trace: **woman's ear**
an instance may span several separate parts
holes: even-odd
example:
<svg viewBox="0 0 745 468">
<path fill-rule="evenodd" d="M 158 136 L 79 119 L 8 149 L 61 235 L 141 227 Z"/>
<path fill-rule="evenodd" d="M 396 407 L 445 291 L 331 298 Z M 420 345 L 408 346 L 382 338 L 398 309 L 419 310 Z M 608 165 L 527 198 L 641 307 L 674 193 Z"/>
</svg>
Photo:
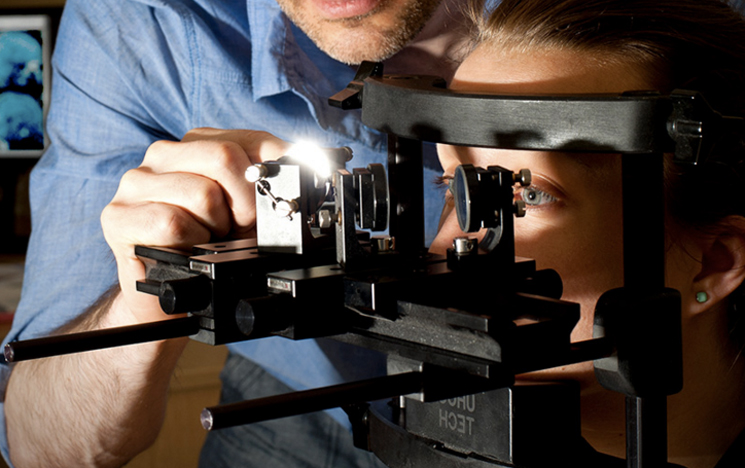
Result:
<svg viewBox="0 0 745 468">
<path fill-rule="evenodd" d="M 722 229 L 715 235 L 701 240 L 699 245 L 701 256 L 700 269 L 693 279 L 692 289 L 691 293 L 695 301 L 691 310 L 695 312 L 701 312 L 724 300 L 745 281 L 745 218 L 737 216 L 731 216 L 721 223 Z"/>
</svg>

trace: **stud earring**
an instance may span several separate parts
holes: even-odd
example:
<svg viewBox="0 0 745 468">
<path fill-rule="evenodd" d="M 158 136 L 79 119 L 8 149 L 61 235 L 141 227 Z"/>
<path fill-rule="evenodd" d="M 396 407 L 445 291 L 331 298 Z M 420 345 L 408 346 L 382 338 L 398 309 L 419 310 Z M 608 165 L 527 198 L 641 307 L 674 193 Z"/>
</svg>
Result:
<svg viewBox="0 0 745 468">
<path fill-rule="evenodd" d="M 707 302 L 709 298 L 707 293 L 703 291 L 696 293 L 696 301 L 699 303 L 703 303 Z"/>
</svg>

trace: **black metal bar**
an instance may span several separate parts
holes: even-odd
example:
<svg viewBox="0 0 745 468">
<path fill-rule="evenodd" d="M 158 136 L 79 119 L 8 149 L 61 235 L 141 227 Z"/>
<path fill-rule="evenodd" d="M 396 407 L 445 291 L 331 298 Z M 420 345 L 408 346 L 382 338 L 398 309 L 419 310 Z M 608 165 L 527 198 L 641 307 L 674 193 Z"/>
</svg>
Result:
<svg viewBox="0 0 745 468">
<path fill-rule="evenodd" d="M 672 111 L 672 103 L 668 96 L 651 95 L 619 96 L 507 96 L 466 93 L 440 88 L 432 77 L 390 77 L 371 77 L 365 80 L 362 119 L 366 126 L 403 137 L 425 141 L 474 146 L 537 150 L 581 151 L 634 154 L 672 152 L 675 143 L 668 134 L 666 124 Z"/>
<path fill-rule="evenodd" d="M 627 467 L 661 467 L 666 466 L 667 456 L 667 443 L 661 443 L 659 434 L 666 434 L 667 428 L 667 418 L 666 397 L 662 396 L 655 398 L 642 398 L 627 396 L 626 401 L 627 433 Z"/>
<path fill-rule="evenodd" d="M 567 353 L 556 353 L 530 357 L 524 362 L 514 364 L 510 363 L 516 374 L 520 374 L 530 372 L 595 360 L 610 356 L 615 350 L 614 344 L 612 340 L 605 338 L 596 338 L 571 344 Z"/>
<path fill-rule="evenodd" d="M 4 354 L 7 362 L 16 362 L 108 348 L 161 340 L 192 335 L 199 331 L 199 317 L 186 317 L 176 319 L 140 324 L 136 325 L 47 337 L 22 341 L 11 342 L 5 345 Z"/>
<path fill-rule="evenodd" d="M 622 155 L 623 191 L 623 230 L 624 252 L 624 286 L 628 288 L 654 289 L 663 288 L 665 283 L 664 190 L 664 170 L 662 153 L 652 155 Z"/>
<path fill-rule="evenodd" d="M 319 411 L 355 403 L 379 400 L 417 392 L 422 389 L 423 377 L 421 372 L 410 372 L 338 385 L 279 395 L 207 408 L 203 410 L 200 418 L 204 429 L 212 430 Z"/>
<path fill-rule="evenodd" d="M 395 239 L 397 252 L 420 254 L 424 248 L 424 215 L 422 145 L 421 141 L 388 135 L 388 176 L 390 191 L 390 208 L 389 232 Z"/>
<path fill-rule="evenodd" d="M 648 155 L 622 155 L 624 275 L 624 288 L 650 291 L 665 288 L 665 238 L 664 231 L 665 209 L 664 184 L 664 158 L 662 153 Z M 627 468 L 637 468 L 665 466 L 667 459 L 666 396 L 645 397 L 627 396 L 626 417 L 627 445 Z"/>
</svg>

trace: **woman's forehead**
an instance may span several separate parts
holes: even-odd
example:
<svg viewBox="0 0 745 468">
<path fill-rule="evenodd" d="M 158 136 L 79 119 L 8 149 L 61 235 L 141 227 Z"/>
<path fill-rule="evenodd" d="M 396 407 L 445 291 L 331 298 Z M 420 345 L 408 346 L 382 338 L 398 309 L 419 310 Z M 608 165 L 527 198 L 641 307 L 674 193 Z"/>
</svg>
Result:
<svg viewBox="0 0 745 468">
<path fill-rule="evenodd" d="M 461 63 L 451 84 L 452 89 L 463 91 L 504 93 L 505 94 L 619 94 L 627 91 L 648 90 L 652 87 L 644 77 L 648 74 L 643 65 L 602 54 L 559 48 L 537 48 L 521 49 L 500 47 L 499 45 L 481 44 Z"/>
<path fill-rule="evenodd" d="M 595 56 L 596 54 L 566 49 L 548 48 L 523 49 L 507 48 L 489 44 L 481 44 L 469 55 L 460 66 L 451 84 L 451 89 L 468 92 L 485 92 L 503 94 L 535 94 L 539 95 L 582 94 L 619 94 L 627 91 L 651 89 L 643 78 L 644 72 L 641 64 Z M 579 174 L 598 175 L 617 172 L 620 160 L 612 155 L 602 154 L 524 151 L 461 147 L 440 153 L 444 164 L 458 164 L 467 162 L 482 166 L 502 164 L 515 170 L 521 163 L 545 164 L 566 170 L 572 167 Z"/>
</svg>

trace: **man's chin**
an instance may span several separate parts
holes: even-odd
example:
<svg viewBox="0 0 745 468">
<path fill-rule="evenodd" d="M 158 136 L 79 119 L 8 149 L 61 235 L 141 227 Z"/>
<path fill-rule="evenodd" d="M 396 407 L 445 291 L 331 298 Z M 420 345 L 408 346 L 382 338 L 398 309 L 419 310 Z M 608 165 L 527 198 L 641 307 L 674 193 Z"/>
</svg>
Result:
<svg viewBox="0 0 745 468">
<path fill-rule="evenodd" d="M 362 18 L 339 21 L 332 21 L 319 24 L 298 25 L 321 50 L 331 57 L 341 62 L 354 65 L 366 61 L 382 61 L 392 56 L 402 49 L 411 41 L 418 31 L 410 31 L 408 27 L 395 24 L 391 25 L 376 18 Z"/>
<path fill-rule="evenodd" d="M 351 65 L 357 65 L 364 61 L 372 61 L 377 62 L 382 61 L 392 56 L 405 46 L 406 40 L 401 44 L 378 37 L 371 37 L 365 33 L 360 34 L 353 32 L 345 35 L 344 40 L 334 41 L 313 41 L 328 55 L 338 61 Z"/>
<path fill-rule="evenodd" d="M 347 64 L 358 64 L 363 61 L 382 61 L 397 53 L 415 38 L 435 11 L 441 0 L 405 0 L 401 1 L 389 0 L 360 0 L 360 4 L 372 8 L 368 11 L 362 8 L 365 13 L 361 15 L 331 19 L 313 14 L 310 9 L 304 8 L 295 0 L 278 0 L 279 4 L 288 16 L 320 49 L 333 58 Z M 341 2 L 342 6 L 347 5 L 348 11 L 352 11 L 351 6 L 354 2 Z"/>
</svg>

